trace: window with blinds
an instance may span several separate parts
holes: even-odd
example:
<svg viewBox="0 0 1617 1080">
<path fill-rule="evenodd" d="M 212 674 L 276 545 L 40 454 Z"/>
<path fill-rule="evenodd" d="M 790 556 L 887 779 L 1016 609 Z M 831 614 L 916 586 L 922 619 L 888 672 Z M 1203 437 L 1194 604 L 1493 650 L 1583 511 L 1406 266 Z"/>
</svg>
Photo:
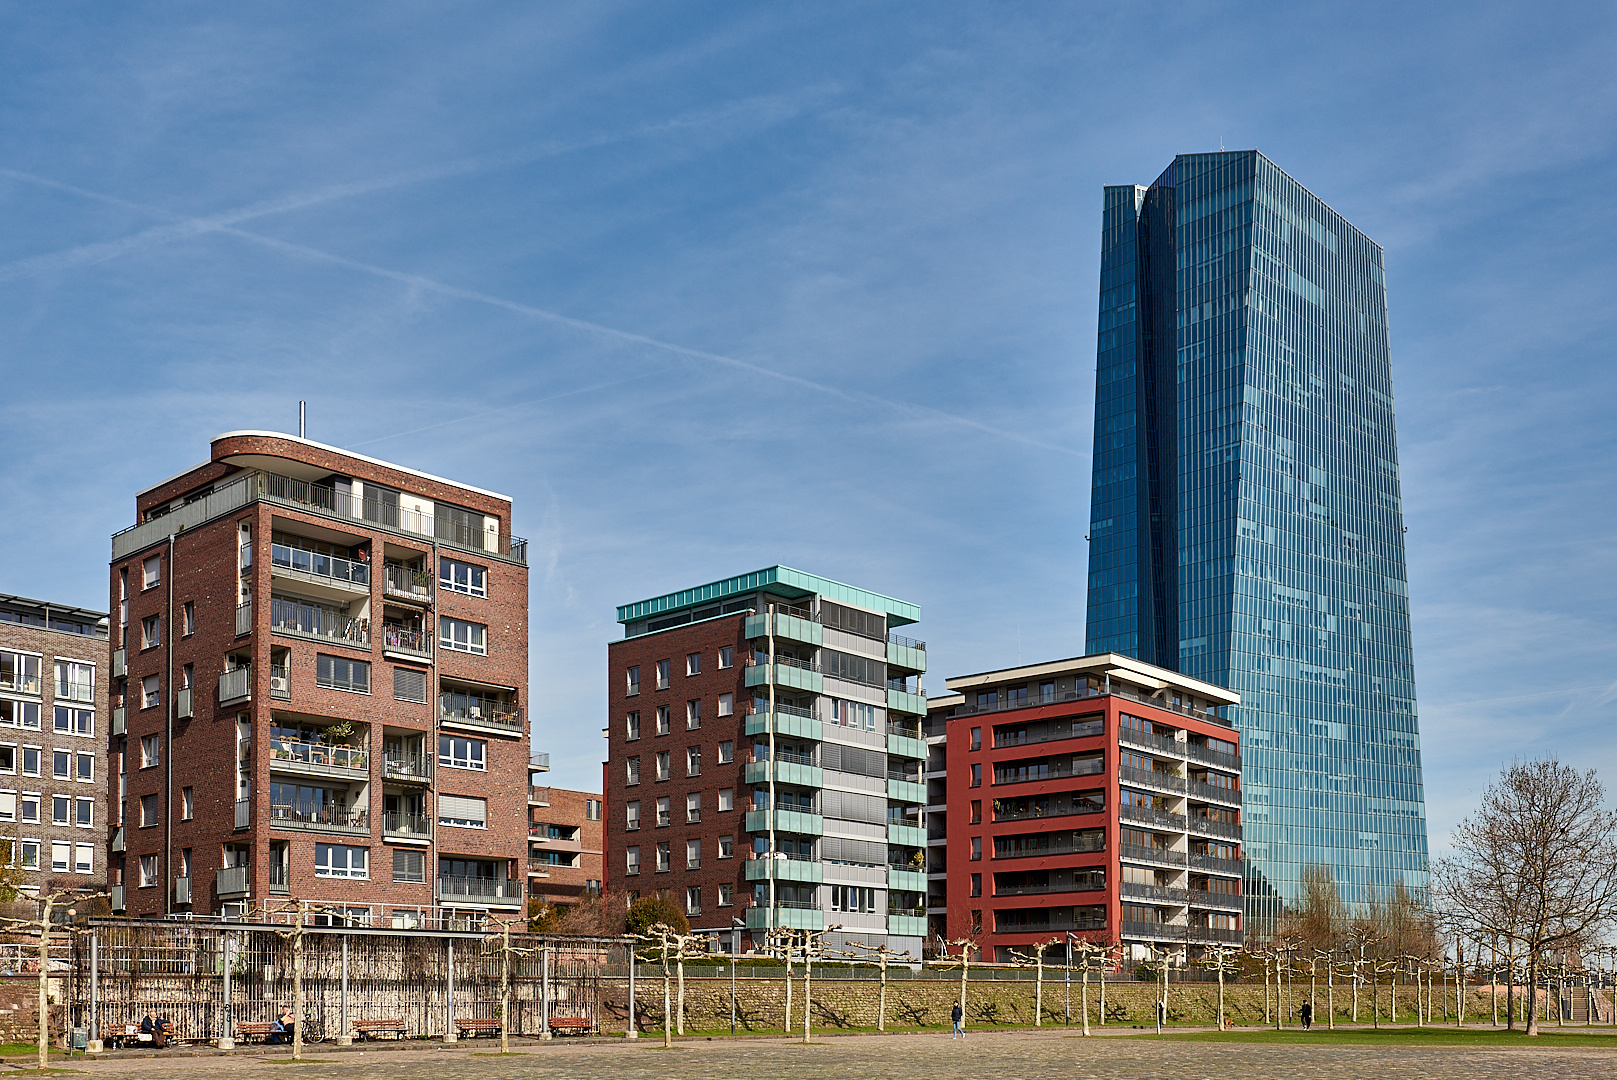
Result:
<svg viewBox="0 0 1617 1080">
<path fill-rule="evenodd" d="M 425 881 L 425 853 L 421 851 L 394 849 L 393 881 L 404 883 L 421 883 Z"/>
<path fill-rule="evenodd" d="M 394 695 L 396 700 L 420 703 L 428 702 L 426 672 L 418 670 L 396 667 L 394 671 Z"/>
<path fill-rule="evenodd" d="M 438 823 L 443 826 L 474 828 L 487 828 L 487 800 L 483 798 L 447 795 L 438 795 Z"/>
</svg>

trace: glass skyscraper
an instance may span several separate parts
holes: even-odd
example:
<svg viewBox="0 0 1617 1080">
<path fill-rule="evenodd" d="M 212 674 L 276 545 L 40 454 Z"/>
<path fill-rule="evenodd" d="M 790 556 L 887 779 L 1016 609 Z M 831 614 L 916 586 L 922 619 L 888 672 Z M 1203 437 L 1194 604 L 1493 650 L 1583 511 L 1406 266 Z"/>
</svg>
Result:
<svg viewBox="0 0 1617 1080">
<path fill-rule="evenodd" d="M 1261 924 L 1296 896 L 1302 869 L 1311 862 L 1331 866 L 1346 902 L 1361 903 L 1401 882 L 1416 892 L 1427 887 L 1427 854 L 1382 253 L 1379 247 L 1261 154 L 1247 151 L 1181 155 L 1149 186 L 1107 186 L 1103 221 L 1086 651 L 1122 653 L 1236 690 L 1243 703 L 1230 711 L 1242 734 L 1246 915 Z"/>
</svg>

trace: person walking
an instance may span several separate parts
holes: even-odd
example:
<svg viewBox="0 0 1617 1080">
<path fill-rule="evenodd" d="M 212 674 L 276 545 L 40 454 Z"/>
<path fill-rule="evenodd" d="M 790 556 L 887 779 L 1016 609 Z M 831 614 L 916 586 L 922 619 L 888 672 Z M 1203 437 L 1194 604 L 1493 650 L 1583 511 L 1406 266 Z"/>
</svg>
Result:
<svg viewBox="0 0 1617 1080">
<path fill-rule="evenodd" d="M 1310 1030 L 1313 1017 L 1313 1008 L 1310 1002 L 1304 1001 L 1299 1009 L 1302 1026 L 1305 1031 Z"/>
<path fill-rule="evenodd" d="M 951 1008 L 952 1034 L 951 1038 L 964 1038 L 963 1021 L 963 1010 L 957 1001 Z"/>
</svg>

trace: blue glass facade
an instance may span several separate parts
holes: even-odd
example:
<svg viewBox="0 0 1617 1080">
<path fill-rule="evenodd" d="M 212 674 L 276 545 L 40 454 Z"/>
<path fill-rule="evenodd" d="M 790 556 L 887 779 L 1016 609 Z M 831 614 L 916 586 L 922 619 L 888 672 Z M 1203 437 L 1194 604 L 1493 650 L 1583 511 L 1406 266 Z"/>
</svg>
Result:
<svg viewBox="0 0 1617 1080">
<path fill-rule="evenodd" d="M 1236 690 L 1243 704 L 1232 712 L 1242 732 L 1247 917 L 1269 919 L 1295 894 L 1302 867 L 1313 861 L 1330 865 L 1348 901 L 1362 901 L 1398 883 L 1426 889 L 1427 851 L 1381 249 L 1256 151 L 1179 156 L 1154 184 L 1105 189 L 1086 652 L 1118 651 Z"/>
</svg>

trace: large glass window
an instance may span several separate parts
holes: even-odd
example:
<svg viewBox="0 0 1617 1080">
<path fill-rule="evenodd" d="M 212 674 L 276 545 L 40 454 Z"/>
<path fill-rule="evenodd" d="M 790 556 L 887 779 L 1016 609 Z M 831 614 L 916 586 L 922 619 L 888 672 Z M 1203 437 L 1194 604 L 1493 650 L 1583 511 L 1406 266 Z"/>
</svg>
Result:
<svg viewBox="0 0 1617 1080">
<path fill-rule="evenodd" d="M 94 703 L 95 665 L 88 663 L 58 660 L 55 664 L 56 678 L 55 697 L 59 699 Z"/>
<path fill-rule="evenodd" d="M 316 686 L 353 692 L 370 693 L 370 662 L 324 654 L 317 654 Z"/>
<path fill-rule="evenodd" d="M 477 739 L 448 736 L 439 736 L 439 763 L 446 767 L 486 771 L 486 741 Z"/>
<path fill-rule="evenodd" d="M 316 844 L 315 869 L 316 876 L 368 879 L 368 848 L 355 846 Z"/>
<path fill-rule="evenodd" d="M 486 581 L 487 570 L 481 566 L 446 558 L 440 560 L 440 586 L 447 590 L 480 597 L 487 596 Z"/>
<path fill-rule="evenodd" d="M 487 625 L 451 618 L 439 618 L 441 648 L 480 655 L 487 654 Z"/>
</svg>

